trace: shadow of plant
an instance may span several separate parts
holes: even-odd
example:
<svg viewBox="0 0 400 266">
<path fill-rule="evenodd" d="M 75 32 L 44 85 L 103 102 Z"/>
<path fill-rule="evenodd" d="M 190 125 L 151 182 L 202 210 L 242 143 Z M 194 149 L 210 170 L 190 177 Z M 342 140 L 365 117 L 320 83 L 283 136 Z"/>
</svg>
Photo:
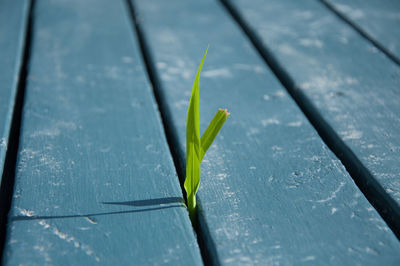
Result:
<svg viewBox="0 0 400 266">
<path fill-rule="evenodd" d="M 44 216 L 35 216 L 37 215 L 29 216 L 16 216 L 10 217 L 10 221 L 24 221 L 31 220 L 52 219 L 75 218 L 88 218 L 98 216 L 110 215 L 115 214 L 123 214 L 143 212 L 154 211 L 171 208 L 185 208 L 185 204 L 183 198 L 177 197 L 167 197 L 165 198 L 158 198 L 152 199 L 131 201 L 121 202 L 102 202 L 102 204 L 113 205 L 122 205 L 138 207 L 150 206 L 154 206 L 156 207 L 141 209 L 137 209 L 124 211 L 120 211 L 97 213 L 82 214 L 72 215 Z"/>
</svg>

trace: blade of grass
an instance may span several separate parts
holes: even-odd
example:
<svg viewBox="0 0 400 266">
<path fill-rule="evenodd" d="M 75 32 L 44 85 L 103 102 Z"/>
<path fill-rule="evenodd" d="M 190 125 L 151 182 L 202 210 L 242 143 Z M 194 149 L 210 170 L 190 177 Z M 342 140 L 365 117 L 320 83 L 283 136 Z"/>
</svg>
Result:
<svg viewBox="0 0 400 266">
<path fill-rule="evenodd" d="M 210 123 L 206 130 L 203 134 L 201 138 L 201 147 L 200 156 L 200 160 L 201 162 L 203 158 L 208 149 L 218 134 L 223 125 L 227 119 L 229 117 L 230 113 L 228 113 L 227 109 L 219 109 Z"/>
<path fill-rule="evenodd" d="M 207 128 L 202 137 L 200 139 L 199 120 L 199 83 L 200 73 L 209 47 L 207 47 L 197 72 L 193 86 L 188 110 L 187 115 L 186 140 L 186 177 L 184 185 L 187 196 L 187 204 L 191 220 L 195 225 L 196 221 L 196 195 L 200 182 L 200 168 L 201 162 L 205 154 L 229 116 L 229 114 L 226 109 L 219 109 Z"/>
<path fill-rule="evenodd" d="M 196 75 L 192 90 L 187 116 L 186 141 L 186 154 L 187 158 L 186 163 L 186 179 L 184 185 L 187 195 L 187 201 L 189 214 L 193 221 L 195 216 L 196 198 L 196 193 L 198 189 L 200 181 L 200 165 L 201 143 L 199 125 L 199 83 L 200 73 L 209 47 L 207 47 Z"/>
</svg>

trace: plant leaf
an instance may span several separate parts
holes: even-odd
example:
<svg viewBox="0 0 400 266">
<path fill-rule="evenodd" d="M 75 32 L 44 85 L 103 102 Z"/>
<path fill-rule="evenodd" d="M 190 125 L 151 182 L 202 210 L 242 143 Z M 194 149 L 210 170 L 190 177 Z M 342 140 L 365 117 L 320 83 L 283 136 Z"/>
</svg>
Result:
<svg viewBox="0 0 400 266">
<path fill-rule="evenodd" d="M 201 162 L 203 158 L 208 149 L 218 134 L 220 130 L 229 116 L 231 114 L 227 112 L 227 109 L 219 109 L 210 123 L 206 130 L 203 134 L 201 138 L 200 160 Z"/>
<path fill-rule="evenodd" d="M 187 195 L 189 213 L 193 215 L 196 205 L 196 200 L 195 196 L 199 186 L 200 180 L 200 166 L 201 144 L 199 124 L 199 83 L 200 73 L 209 47 L 207 47 L 196 75 L 192 90 L 187 116 L 186 141 L 186 177 L 184 185 Z"/>
</svg>

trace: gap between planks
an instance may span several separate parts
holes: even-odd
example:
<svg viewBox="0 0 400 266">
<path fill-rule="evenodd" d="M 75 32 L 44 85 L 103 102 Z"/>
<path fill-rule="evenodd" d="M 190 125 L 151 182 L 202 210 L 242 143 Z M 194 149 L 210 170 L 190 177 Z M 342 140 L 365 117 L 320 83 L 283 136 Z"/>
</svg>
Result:
<svg viewBox="0 0 400 266">
<path fill-rule="evenodd" d="M 26 23 L 24 26 L 24 30 L 22 60 L 18 75 L 17 91 L 12 116 L 11 125 L 9 133 L 7 149 L 5 159 L 4 168 L 1 180 L 0 195 L 0 261 L 2 261 L 5 242 L 6 240 L 6 228 L 8 217 L 8 213 L 10 209 L 14 186 L 16 165 L 19 143 L 21 125 L 22 113 L 24 102 L 24 97 L 30 56 L 33 22 L 33 14 L 34 0 L 28 1 L 28 6 L 26 15 L 27 17 Z"/>
<path fill-rule="evenodd" d="M 370 42 L 378 49 L 383 53 L 391 60 L 399 66 L 400 66 L 400 59 L 388 49 L 372 36 L 365 31 L 359 26 L 344 14 L 342 13 L 330 3 L 326 0 L 319 0 L 326 8 L 332 12 L 343 21 L 346 23 L 362 36 L 362 37 L 366 39 Z"/>
<path fill-rule="evenodd" d="M 160 81 L 159 80 L 151 53 L 148 48 L 147 42 L 140 24 L 141 24 L 140 17 L 135 10 L 134 4 L 134 0 L 125 0 L 132 22 L 135 34 L 139 43 L 140 50 L 153 91 L 154 97 L 156 101 L 169 148 L 179 180 L 179 181 L 183 195 L 186 203 L 186 193 L 184 188 L 185 170 L 185 162 L 180 158 L 185 158 L 183 151 L 179 149 L 178 140 L 176 129 L 172 126 L 171 115 L 167 105 Z M 201 206 L 201 202 L 198 198 L 198 205 L 196 210 L 197 214 L 197 222 L 191 222 L 196 235 L 202 258 L 204 265 L 219 265 L 218 254 L 217 255 L 215 244 L 210 235 L 208 226 L 202 213 Z"/>
<path fill-rule="evenodd" d="M 274 74 L 286 89 L 317 132 L 323 141 L 342 163 L 360 190 L 385 221 L 400 241 L 400 208 L 395 201 L 389 196 L 381 185 L 376 180 L 370 172 L 361 162 L 348 146 L 344 143 L 333 129 L 325 120 L 311 101 L 296 85 L 293 79 L 269 49 L 264 45 L 262 41 L 246 22 L 235 7 L 227 0 L 220 0 L 222 5 L 236 22 L 248 38 Z M 376 45 L 373 40 L 364 36 Z M 386 49 L 378 43 L 383 49 Z M 390 57 L 386 52 L 385 54 Z"/>
</svg>

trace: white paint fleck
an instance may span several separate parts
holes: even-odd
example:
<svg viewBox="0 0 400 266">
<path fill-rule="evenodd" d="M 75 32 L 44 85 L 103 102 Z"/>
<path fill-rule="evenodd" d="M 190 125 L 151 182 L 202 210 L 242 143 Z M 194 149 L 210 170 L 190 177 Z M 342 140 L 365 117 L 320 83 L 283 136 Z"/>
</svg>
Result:
<svg viewBox="0 0 400 266">
<path fill-rule="evenodd" d="M 35 215 L 35 212 L 31 210 L 24 209 L 17 207 L 17 208 L 22 216 L 31 217 Z"/>
<path fill-rule="evenodd" d="M 375 249 L 368 247 L 365 248 L 366 253 L 373 255 L 379 255 L 379 251 L 378 253 Z"/>
<path fill-rule="evenodd" d="M 305 82 L 300 85 L 302 88 L 307 89 L 317 89 L 319 90 L 329 88 L 336 88 L 342 85 L 343 83 L 343 81 L 339 79 L 330 79 L 329 77 L 323 76 L 313 76 L 310 81 Z"/>
<path fill-rule="evenodd" d="M 251 128 L 246 132 L 246 136 L 248 137 L 258 134 L 260 132 L 259 129 L 255 128 Z"/>
<path fill-rule="evenodd" d="M 270 95 L 269 97 L 266 93 L 264 96 L 263 94 L 263 99 L 267 101 L 270 100 Z"/>
<path fill-rule="evenodd" d="M 279 98 L 282 98 L 286 96 L 286 95 L 285 91 L 281 90 L 277 90 L 274 95 Z"/>
<path fill-rule="evenodd" d="M 31 137 L 45 136 L 50 137 L 55 137 L 59 135 L 60 135 L 61 131 L 59 128 L 47 128 L 49 129 L 44 129 L 35 131 L 32 135 L 31 133 Z"/>
<path fill-rule="evenodd" d="M 365 209 L 369 212 L 373 212 L 374 210 L 374 208 L 372 207 L 368 207 Z"/>
<path fill-rule="evenodd" d="M 153 147 L 153 145 L 151 144 L 147 144 L 149 145 L 146 145 L 145 149 L 148 151 L 150 151 Z"/>
<path fill-rule="evenodd" d="M 216 69 L 204 71 L 202 74 L 203 77 L 208 78 L 213 78 L 220 77 L 227 78 L 231 78 L 232 76 L 231 72 L 226 68 L 219 68 L 221 69 Z"/>
<path fill-rule="evenodd" d="M 172 74 L 175 75 L 180 73 L 181 71 L 181 69 L 177 67 L 169 67 L 167 70 L 168 74 Z"/>
<path fill-rule="evenodd" d="M 282 255 L 272 255 L 272 256 L 265 258 L 263 263 L 265 264 L 263 265 L 281 265 L 286 263 L 282 263 Z M 246 265 L 253 265 L 250 263 L 248 264 Z"/>
<path fill-rule="evenodd" d="M 260 73 L 260 74 L 265 72 L 265 68 L 261 66 L 257 65 L 255 66 L 254 67 L 254 72 L 256 73 Z"/>
<path fill-rule="evenodd" d="M 111 150 L 111 146 L 107 146 L 109 147 L 105 147 L 99 148 L 99 150 L 100 152 L 105 153 L 109 152 Z"/>
<path fill-rule="evenodd" d="M 336 198 L 337 193 L 342 189 L 345 184 L 345 182 L 341 182 L 336 190 L 332 192 L 330 196 L 324 199 L 318 200 L 315 202 L 322 203 L 323 203 L 331 200 L 335 198 Z"/>
<path fill-rule="evenodd" d="M 1 138 L 0 141 L 0 147 L 6 147 L 6 142 L 5 138 Z"/>
<path fill-rule="evenodd" d="M 250 166 L 249 169 L 251 170 L 255 170 L 257 168 L 254 166 Z"/>
<path fill-rule="evenodd" d="M 377 225 L 377 227 L 378 229 L 386 232 L 390 232 L 390 231 L 389 227 L 388 227 L 384 225 Z"/>
<path fill-rule="evenodd" d="M 363 135 L 363 133 L 361 131 L 353 129 L 354 130 L 350 130 L 341 132 L 341 136 L 342 135 L 344 140 L 350 140 L 361 139 Z"/>
<path fill-rule="evenodd" d="M 258 74 L 265 73 L 265 67 L 264 67 L 260 65 L 242 64 L 234 64 L 233 67 L 235 69 L 247 71 L 250 71 Z"/>
<path fill-rule="evenodd" d="M 294 50 L 290 45 L 286 44 L 281 44 L 278 48 L 278 49 L 282 54 L 289 55 L 291 56 L 296 54 L 295 48 Z"/>
<path fill-rule="evenodd" d="M 109 67 L 105 67 L 105 75 L 107 78 L 114 79 L 119 79 L 121 77 L 120 68 L 116 66 L 107 66 Z"/>
<path fill-rule="evenodd" d="M 308 256 L 301 259 L 302 262 L 311 261 L 315 260 L 315 256 Z"/>
<path fill-rule="evenodd" d="M 320 40 L 316 39 L 312 39 L 304 38 L 305 39 L 300 39 L 300 44 L 306 47 L 311 47 L 322 48 L 323 46 L 323 42 Z"/>
<path fill-rule="evenodd" d="M 173 103 L 173 105 L 177 108 L 182 109 L 180 108 L 187 107 L 189 105 L 189 101 L 187 100 L 180 100 Z"/>
<path fill-rule="evenodd" d="M 338 209 L 334 207 L 332 208 L 331 209 L 331 215 L 332 215 L 338 211 Z"/>
<path fill-rule="evenodd" d="M 33 248 L 44 256 L 46 262 L 51 262 L 51 258 L 48 253 L 47 251 L 46 253 L 46 248 L 43 246 L 38 245 L 34 245 Z"/>
<path fill-rule="evenodd" d="M 388 193 L 392 193 L 395 191 L 390 188 L 387 188 L 384 190 Z M 371 157 L 371 156 L 370 155 L 370 157 Z"/>
<path fill-rule="evenodd" d="M 44 220 L 40 220 L 39 223 L 44 229 L 52 229 L 52 233 L 56 236 L 62 240 L 66 241 L 68 243 L 72 244 L 74 247 L 79 249 L 86 253 L 87 255 L 93 257 L 99 263 L 100 259 L 95 253 L 89 245 L 83 244 L 76 239 L 75 237 L 68 235 L 68 234 L 61 231 L 56 227 L 51 225 Z"/>
<path fill-rule="evenodd" d="M 50 224 L 46 223 L 45 220 L 40 220 L 39 223 L 44 229 L 46 229 L 50 227 Z"/>
<path fill-rule="evenodd" d="M 227 174 L 225 173 L 221 173 L 217 174 L 217 179 L 220 180 L 224 180 L 227 176 Z"/>
<path fill-rule="evenodd" d="M 157 62 L 156 64 L 157 68 L 161 69 L 165 69 L 167 65 L 165 62 Z"/>
<path fill-rule="evenodd" d="M 265 127 L 269 125 L 279 125 L 280 123 L 280 121 L 275 118 L 268 118 L 270 119 L 265 119 L 261 120 L 261 123 L 263 127 Z"/>
<path fill-rule="evenodd" d="M 59 231 L 57 228 L 54 228 L 53 233 L 54 231 L 54 234 L 58 236 L 61 239 L 65 240 L 68 238 L 69 242 L 70 241 L 71 241 L 75 238 L 71 237 L 73 238 L 69 238 L 68 237 L 68 235 Z"/>
<path fill-rule="evenodd" d="M 58 136 L 63 132 L 66 130 L 76 130 L 77 127 L 75 123 L 73 122 L 60 121 L 58 122 L 53 124 L 51 127 L 35 131 L 35 132 L 30 135 L 32 137 L 49 137 L 53 138 Z"/>
<path fill-rule="evenodd" d="M 352 85 L 359 84 L 359 83 L 358 79 L 351 77 L 347 77 L 346 76 L 345 81 L 348 85 Z"/>
<path fill-rule="evenodd" d="M 288 126 L 293 127 L 300 127 L 301 126 L 303 122 L 301 121 L 294 121 L 296 122 L 291 122 L 287 124 Z"/>
</svg>

